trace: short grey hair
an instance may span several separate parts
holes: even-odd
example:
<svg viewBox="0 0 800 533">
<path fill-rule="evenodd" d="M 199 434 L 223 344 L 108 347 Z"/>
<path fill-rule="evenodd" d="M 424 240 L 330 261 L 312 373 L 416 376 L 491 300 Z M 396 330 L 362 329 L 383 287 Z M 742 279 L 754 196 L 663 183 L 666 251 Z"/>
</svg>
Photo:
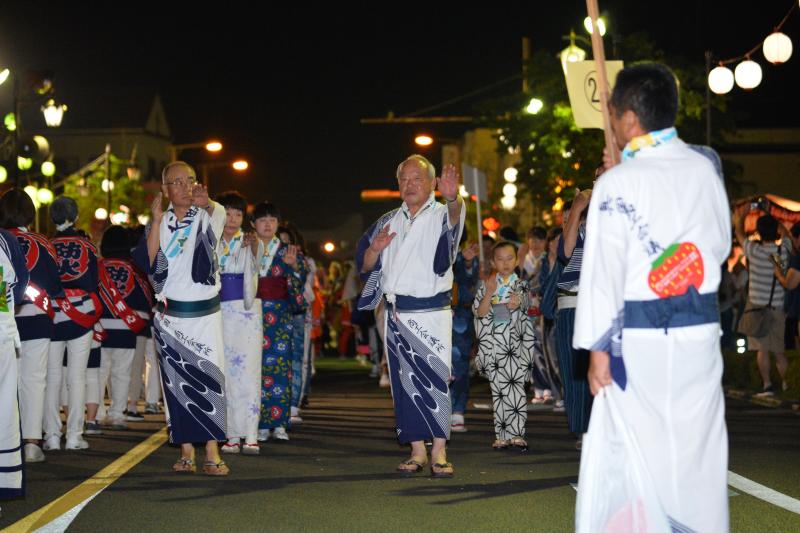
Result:
<svg viewBox="0 0 800 533">
<path fill-rule="evenodd" d="M 421 165 L 423 168 L 427 168 L 429 177 L 432 181 L 436 175 L 434 166 L 428 159 L 421 155 L 413 154 L 400 163 L 397 168 L 396 173 L 396 178 L 398 178 L 403 166 L 408 162 L 414 161 Z"/>
<path fill-rule="evenodd" d="M 187 163 L 179 160 L 180 161 L 174 161 L 167 164 L 162 171 L 162 183 L 165 183 L 167 174 L 170 169 L 177 166 L 182 166 L 189 170 L 192 176 L 192 177 L 196 178 L 196 173 L 193 167 Z"/>
</svg>

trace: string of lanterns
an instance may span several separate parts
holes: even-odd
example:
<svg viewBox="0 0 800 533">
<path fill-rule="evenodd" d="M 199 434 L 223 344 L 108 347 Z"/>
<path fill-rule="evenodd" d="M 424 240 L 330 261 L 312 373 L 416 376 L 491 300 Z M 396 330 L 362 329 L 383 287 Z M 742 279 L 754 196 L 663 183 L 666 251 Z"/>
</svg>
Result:
<svg viewBox="0 0 800 533">
<path fill-rule="evenodd" d="M 718 62 L 718 66 L 711 70 L 708 75 L 708 84 L 711 91 L 717 94 L 726 94 L 732 90 L 734 83 L 744 90 L 750 90 L 758 86 L 762 79 L 762 70 L 760 65 L 750 57 L 761 47 L 766 60 L 773 64 L 778 65 L 785 63 L 791 57 L 793 48 L 791 39 L 787 35 L 780 31 L 790 16 L 798 6 L 798 2 L 793 1 L 792 5 L 785 17 L 775 28 L 772 33 L 743 55 Z M 733 72 L 726 65 L 738 62 Z"/>
</svg>

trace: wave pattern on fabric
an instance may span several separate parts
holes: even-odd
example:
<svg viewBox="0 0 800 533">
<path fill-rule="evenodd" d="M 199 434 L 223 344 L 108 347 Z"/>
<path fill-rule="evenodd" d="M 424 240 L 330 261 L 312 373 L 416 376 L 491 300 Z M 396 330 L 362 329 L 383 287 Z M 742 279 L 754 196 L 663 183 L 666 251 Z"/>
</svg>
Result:
<svg viewBox="0 0 800 533">
<path fill-rule="evenodd" d="M 170 429 L 170 441 L 174 443 L 201 442 L 212 440 L 225 440 L 226 416 L 226 407 L 224 393 L 224 378 L 220 369 L 210 361 L 199 357 L 168 333 L 156 327 L 154 333 L 157 348 L 161 357 L 161 367 L 164 393 L 168 406 L 169 418 L 166 423 Z"/>
<path fill-rule="evenodd" d="M 391 369 L 398 439 L 403 443 L 416 441 L 431 437 L 440 438 L 449 438 L 450 420 L 450 401 L 447 381 L 450 372 L 447 366 L 433 351 L 431 347 L 421 340 L 407 327 L 401 322 L 396 321 L 389 312 L 387 338 L 389 364 Z M 416 319 L 422 319 L 423 314 L 419 313 Z"/>
</svg>

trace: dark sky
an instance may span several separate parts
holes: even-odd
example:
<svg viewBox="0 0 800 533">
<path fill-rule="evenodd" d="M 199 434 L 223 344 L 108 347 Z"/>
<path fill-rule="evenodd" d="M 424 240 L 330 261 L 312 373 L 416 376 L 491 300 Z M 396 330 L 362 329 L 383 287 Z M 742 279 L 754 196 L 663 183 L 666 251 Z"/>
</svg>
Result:
<svg viewBox="0 0 800 533">
<path fill-rule="evenodd" d="M 307 228 L 331 224 L 337 216 L 361 209 L 358 193 L 364 187 L 392 187 L 394 167 L 413 150 L 413 128 L 406 126 L 360 126 L 361 117 L 385 116 L 389 109 L 400 115 L 439 103 L 516 74 L 520 71 L 521 36 L 530 36 L 533 47 L 558 52 L 566 43 L 560 38 L 572 28 L 579 32 L 587 9 L 583 1 L 561 0 L 552 2 L 480 3 L 481 7 L 415 5 L 411 3 L 366 3 L 360 8 L 276 8 L 272 3 L 217 3 L 214 9 L 188 5 L 173 14 L 170 2 L 129 4 L 129 9 L 112 8 L 113 3 L 64 3 L 41 9 L 5 2 L 0 19 L 0 62 L 21 68 L 50 68 L 56 72 L 56 83 L 93 83 L 154 86 L 161 92 L 176 142 L 185 143 L 217 136 L 225 141 L 228 155 L 243 155 L 253 163 L 249 179 L 239 187 L 255 201 L 266 197 L 282 206 L 285 214 Z M 768 1 L 738 9 L 732 2 L 645 2 L 639 1 L 600 2 L 600 9 L 609 15 L 611 32 L 647 31 L 659 48 L 704 62 L 703 51 L 710 48 L 720 57 L 739 56 L 766 36 L 793 4 L 789 1 Z M 734 107 L 754 113 L 750 123 L 761 126 L 799 126 L 795 99 L 799 57 L 780 67 L 770 66 L 759 52 L 755 53 L 764 70 L 763 84 L 749 95 L 735 88 Z M 800 16 L 795 10 L 784 30 L 800 46 Z M 428 129 L 434 133 L 456 136 L 460 128 Z M 439 114 L 470 111 L 464 105 L 435 111 Z M 518 80 L 500 87 L 510 92 L 519 89 Z"/>
</svg>

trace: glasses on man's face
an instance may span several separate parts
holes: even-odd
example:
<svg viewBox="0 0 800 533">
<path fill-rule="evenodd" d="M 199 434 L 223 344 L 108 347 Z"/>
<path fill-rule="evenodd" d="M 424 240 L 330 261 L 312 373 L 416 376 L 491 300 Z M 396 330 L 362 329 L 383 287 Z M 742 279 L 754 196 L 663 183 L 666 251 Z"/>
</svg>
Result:
<svg viewBox="0 0 800 533">
<path fill-rule="evenodd" d="M 398 184 L 403 185 L 412 184 L 418 186 L 422 184 L 425 180 L 425 178 L 418 176 L 408 178 L 406 177 L 401 177 L 397 178 Z"/>
<path fill-rule="evenodd" d="M 188 177 L 183 177 L 177 178 L 171 181 L 164 182 L 166 185 L 171 186 L 185 188 L 192 188 L 197 182 L 197 178 L 190 176 Z"/>
</svg>

